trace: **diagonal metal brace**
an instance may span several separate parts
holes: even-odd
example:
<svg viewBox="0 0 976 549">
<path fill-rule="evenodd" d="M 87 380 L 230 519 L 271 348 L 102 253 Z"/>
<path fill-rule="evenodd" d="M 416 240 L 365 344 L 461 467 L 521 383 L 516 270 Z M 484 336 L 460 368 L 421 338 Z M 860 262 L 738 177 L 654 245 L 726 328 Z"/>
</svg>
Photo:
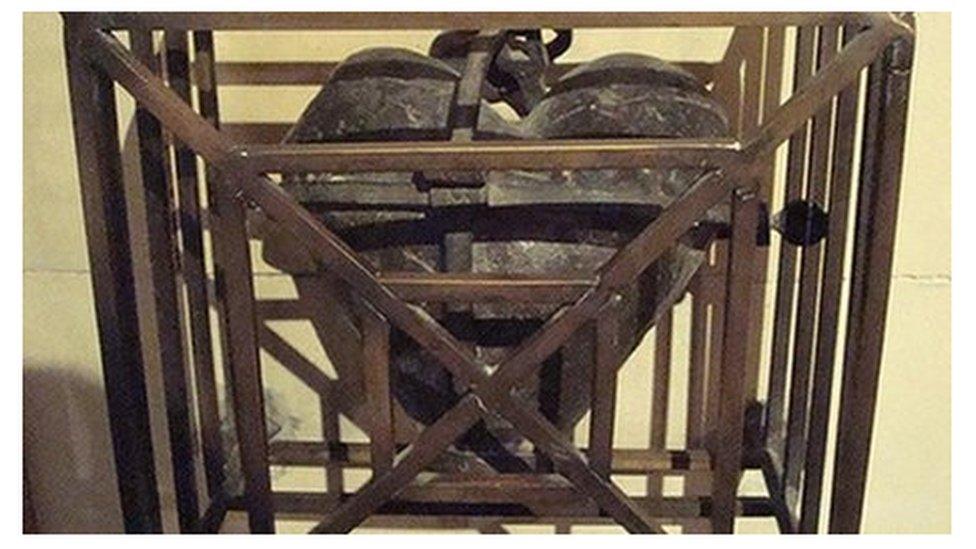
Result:
<svg viewBox="0 0 976 549">
<path fill-rule="evenodd" d="M 618 253 L 601 275 L 601 283 L 572 306 L 556 314 L 540 331 L 520 346 L 492 377 L 482 371 L 478 362 L 449 332 L 421 309 L 408 305 L 381 284 L 357 254 L 269 179 L 251 174 L 233 151 L 234 143 L 201 119 L 111 36 L 92 28 L 85 41 L 88 55 L 172 131 L 226 176 L 221 182 L 235 178 L 246 196 L 261 206 L 270 217 L 310 244 L 313 254 L 358 291 L 393 323 L 410 335 L 471 388 L 472 393 L 421 434 L 407 455 L 390 471 L 371 482 L 316 530 L 345 531 L 352 528 L 406 485 L 427 464 L 482 416 L 478 398 L 517 427 L 555 461 L 557 470 L 588 494 L 606 511 L 629 530 L 639 532 L 660 531 L 624 493 L 590 469 L 580 451 L 534 409 L 530 409 L 509 394 L 511 387 L 534 369 L 584 323 L 593 317 L 615 287 L 633 280 L 714 204 L 726 196 L 729 188 L 721 173 L 713 172 L 703 178 L 644 231 Z"/>
</svg>

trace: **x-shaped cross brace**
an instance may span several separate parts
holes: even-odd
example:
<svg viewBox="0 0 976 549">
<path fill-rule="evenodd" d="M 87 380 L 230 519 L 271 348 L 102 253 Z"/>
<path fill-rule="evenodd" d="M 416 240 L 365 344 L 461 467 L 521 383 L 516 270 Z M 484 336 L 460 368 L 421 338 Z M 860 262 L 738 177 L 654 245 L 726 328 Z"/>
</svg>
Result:
<svg viewBox="0 0 976 549">
<path fill-rule="evenodd" d="M 391 323 L 413 338 L 469 388 L 457 405 L 424 430 L 393 468 L 377 476 L 324 520 L 314 531 L 349 531 L 404 487 L 439 454 L 484 415 L 492 412 L 506 419 L 553 460 L 558 472 L 565 476 L 629 531 L 640 532 L 661 531 L 639 508 L 608 479 L 591 469 L 581 452 L 536 410 L 511 395 L 511 388 L 539 367 L 573 332 L 595 316 L 616 292 L 632 281 L 665 251 L 715 204 L 731 195 L 731 179 L 749 181 L 748 173 L 756 159 L 768 154 L 814 107 L 837 92 L 847 82 L 831 79 L 863 66 L 891 38 L 886 30 L 863 34 L 837 63 L 823 71 L 787 104 L 752 139 L 732 173 L 708 172 L 617 254 L 600 271 L 598 284 L 571 306 L 560 310 L 536 333 L 518 347 L 490 376 L 463 345 L 421 308 L 407 304 L 382 284 L 355 252 L 277 185 L 254 171 L 244 152 L 237 152 L 236 144 L 200 117 L 111 35 L 89 26 L 79 35 L 82 51 L 178 137 L 224 175 L 216 183 L 230 186 L 235 195 L 252 202 L 306 245 L 313 256 L 352 287 Z M 734 473 L 738 466 L 732 463 L 723 465 Z"/>
<path fill-rule="evenodd" d="M 608 262 L 600 274 L 600 282 L 575 304 L 558 312 L 537 332 L 512 353 L 493 375 L 487 375 L 463 345 L 421 308 L 408 305 L 383 285 L 354 251 L 267 177 L 248 172 L 245 161 L 233 151 L 235 144 L 201 118 L 110 35 L 93 29 L 83 37 L 91 57 L 181 139 L 224 175 L 219 185 L 237 179 L 241 186 L 237 195 L 254 202 L 271 218 L 306 243 L 312 255 L 360 293 L 369 302 L 394 325 L 408 334 L 470 388 L 455 406 L 420 434 L 402 459 L 391 469 L 375 478 L 313 530 L 321 532 L 349 531 L 406 485 L 457 438 L 488 413 L 495 413 L 509 421 L 552 460 L 557 469 L 630 532 L 657 532 L 661 531 L 619 488 L 590 468 L 581 452 L 538 412 L 511 395 L 512 386 L 539 367 L 572 333 L 595 315 L 615 292 L 635 278 L 715 204 L 730 194 L 726 179 L 718 172 L 708 173 Z"/>
</svg>

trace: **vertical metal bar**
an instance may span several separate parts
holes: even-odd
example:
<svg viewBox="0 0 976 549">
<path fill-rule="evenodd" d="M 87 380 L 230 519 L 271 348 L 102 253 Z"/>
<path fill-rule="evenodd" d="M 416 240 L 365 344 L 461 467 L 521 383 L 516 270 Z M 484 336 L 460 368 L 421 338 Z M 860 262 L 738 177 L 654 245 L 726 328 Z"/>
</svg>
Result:
<svg viewBox="0 0 976 549">
<path fill-rule="evenodd" d="M 207 174 L 217 300 L 222 329 L 222 347 L 225 353 L 225 373 L 229 373 L 234 404 L 233 408 L 245 487 L 245 498 L 250 530 L 255 533 L 273 533 L 275 528 L 271 495 L 265 415 L 258 346 L 251 259 L 245 223 L 244 205 L 239 198 L 229 193 L 229 185 L 212 184 L 213 179 L 221 175 L 209 168 Z M 198 61 L 207 68 L 203 71 L 209 80 L 198 84 L 200 114 L 216 124 L 219 119 L 217 108 L 217 92 L 213 76 L 213 40 L 211 31 L 194 32 L 194 43 Z"/>
<path fill-rule="evenodd" d="M 137 311 L 125 195 L 122 173 L 113 81 L 84 61 L 81 49 L 81 33 L 88 31 L 83 16 L 65 14 L 64 39 L 76 152 L 99 340 L 100 351 L 123 522 L 127 533 L 156 533 L 162 531 Z"/>
<path fill-rule="evenodd" d="M 481 31 L 472 41 L 461 77 L 456 86 L 448 118 L 448 128 L 451 133 L 451 141 L 460 142 L 471 141 L 477 137 L 478 114 L 481 103 L 482 88 L 495 51 L 503 36 L 493 31 Z M 445 232 L 442 237 L 441 256 L 444 270 L 448 272 L 471 272 L 474 237 L 472 230 Z M 466 332 L 471 332 L 473 324 L 473 318 L 470 313 L 472 305 L 461 303 L 446 303 L 446 310 L 455 316 L 454 323 Z M 455 177 L 466 178 L 476 176 L 472 174 L 455 174 Z"/>
<path fill-rule="evenodd" d="M 793 348 L 784 470 L 785 499 L 789 509 L 796 516 L 799 499 L 799 488 L 806 446 L 806 432 L 811 368 L 820 286 L 822 242 L 802 247 L 797 306 L 795 317 L 794 342 Z M 823 105 L 814 116 L 812 123 L 808 169 L 808 180 L 805 198 L 808 204 L 823 204 L 825 195 L 832 123 L 832 101 Z M 838 40 L 838 28 L 833 26 L 820 27 L 818 42 L 817 67 L 822 67 L 836 55 Z"/>
<path fill-rule="evenodd" d="M 591 412 L 589 436 L 589 451 L 588 456 L 591 469 L 604 478 L 609 478 L 612 452 L 617 384 L 617 369 L 619 357 L 616 342 L 617 327 L 619 320 L 619 296 L 614 296 L 603 309 L 602 313 L 595 322 L 595 336 L 596 362 L 593 369 L 592 384 L 592 392 L 593 398 Z"/>
<path fill-rule="evenodd" d="M 753 192 L 737 189 L 732 196 L 732 238 L 728 255 L 727 300 L 723 324 L 723 339 L 720 404 L 717 431 L 710 442 L 714 463 L 712 493 L 711 524 L 714 533 L 733 533 L 737 490 L 741 471 L 745 402 L 744 387 L 749 324 L 741 320 L 749 318 L 751 300 L 748 292 L 754 267 L 755 231 L 758 215 L 758 200 Z"/>
<path fill-rule="evenodd" d="M 339 448 L 341 443 L 341 436 L 339 422 L 339 413 L 338 406 L 330 400 L 330 396 L 320 396 L 320 411 L 323 439 L 330 454 L 335 449 Z M 344 479 L 342 467 L 330 456 L 325 465 L 326 492 L 334 495 L 344 492 Z"/>
<path fill-rule="evenodd" d="M 709 289 L 710 301 L 708 358 L 706 392 L 706 413 L 705 426 L 706 445 L 710 444 L 709 439 L 715 435 L 720 411 L 721 375 L 723 355 L 724 321 L 727 297 L 728 261 L 728 243 L 724 241 L 716 241 L 713 246 L 713 264 L 709 270 Z"/>
<path fill-rule="evenodd" d="M 210 206 L 215 264 L 216 295 L 227 352 L 225 365 L 230 378 L 235 422 L 245 488 L 245 499 L 251 531 L 255 533 L 274 533 L 274 522 L 271 498 L 265 414 L 254 309 L 254 292 L 243 205 L 237 198 L 227 193 L 225 185 L 209 185 L 211 192 Z"/>
<path fill-rule="evenodd" d="M 688 398 L 685 413 L 685 448 L 705 448 L 705 376 L 708 329 L 708 299 L 705 288 L 704 277 L 709 268 L 707 264 L 702 266 L 691 280 L 688 289 L 691 296 L 691 315 L 690 338 L 688 354 Z M 683 494 L 687 497 L 708 495 L 711 487 L 700 475 L 684 478 Z M 702 521 L 684 526 L 682 533 L 701 534 L 708 533 L 708 526 Z"/>
<path fill-rule="evenodd" d="M 540 413 L 567 435 L 571 435 L 571 430 L 566 428 L 565 421 L 561 419 L 561 405 L 563 378 L 562 356 L 561 351 L 557 351 L 544 362 L 539 372 L 538 404 Z M 536 462 L 536 471 L 541 472 L 553 472 L 553 464 L 551 459 L 542 451 L 535 449 L 534 454 Z"/>
<path fill-rule="evenodd" d="M 857 108 L 860 89 L 859 79 L 839 95 L 837 102 L 829 200 L 829 223 L 822 272 L 823 285 L 818 322 L 816 351 L 802 497 L 800 532 L 814 533 L 818 530 L 832 382 L 846 245 L 847 224 L 849 207 Z M 846 26 L 844 33 L 844 43 L 849 42 L 857 32 L 856 26 Z"/>
<path fill-rule="evenodd" d="M 651 404 L 650 433 L 649 446 L 652 449 L 664 450 L 666 446 L 667 426 L 669 399 L 672 341 L 672 325 L 673 313 L 671 309 L 662 315 L 655 328 L 655 355 L 653 367 L 653 382 Z M 653 474 L 647 478 L 647 496 L 662 496 L 663 480 L 661 475 Z"/>
<path fill-rule="evenodd" d="M 369 404 L 371 409 L 369 438 L 370 438 L 373 475 L 377 477 L 389 471 L 393 466 L 395 454 L 395 445 L 392 400 L 389 366 L 390 342 L 390 326 L 384 318 L 366 304 L 363 308 L 363 375 Z"/>
<path fill-rule="evenodd" d="M 196 155 L 184 144 L 175 139 L 174 146 L 178 190 L 180 235 L 182 244 L 182 272 L 186 283 L 197 403 L 201 433 L 201 442 L 209 499 L 213 501 L 223 499 L 224 466 L 225 460 L 221 438 L 217 390 L 212 352 L 213 348 L 210 329 L 207 277 L 204 254 L 199 187 Z M 184 31 L 165 31 L 166 70 L 170 86 L 187 104 L 191 104 L 189 75 L 188 36 Z"/>
<path fill-rule="evenodd" d="M 704 431 L 703 424 L 705 404 L 704 399 L 705 384 L 707 320 L 707 300 L 703 278 L 709 266 L 704 265 L 693 278 L 689 286 L 692 297 L 691 310 L 688 393 L 686 417 L 686 447 L 690 449 L 695 448 L 702 448 L 704 444 Z"/>
<path fill-rule="evenodd" d="M 742 83 L 743 88 L 742 107 L 742 135 L 750 135 L 759 124 L 761 111 L 763 57 L 764 39 L 764 28 L 759 26 L 743 28 L 744 37 L 741 53 L 744 64 Z"/>
<path fill-rule="evenodd" d="M 856 533 L 860 526 L 876 400 L 889 290 L 904 145 L 904 139 L 914 43 L 907 39 L 900 39 L 887 48 L 883 59 L 873 64 L 869 73 L 869 86 L 855 236 L 853 265 L 837 443 L 832 491 L 830 533 Z"/>
<path fill-rule="evenodd" d="M 743 48 L 749 37 L 749 29 L 745 27 L 735 27 L 722 58 L 714 68 L 712 94 L 725 105 L 728 112 L 732 114 L 730 118 L 731 134 L 741 139 L 743 135 L 742 113 L 743 91 L 741 77 L 741 70 L 743 62 Z"/>
<path fill-rule="evenodd" d="M 783 239 L 780 245 L 773 332 L 772 354 L 770 362 L 769 391 L 766 422 L 767 447 L 780 466 L 784 457 L 785 445 L 785 396 L 796 278 L 797 249 Z M 788 149 L 786 184 L 784 203 L 799 198 L 802 192 L 805 169 L 807 138 L 807 124 L 790 137 Z M 815 27 L 799 27 L 797 31 L 793 89 L 797 90 L 811 77 L 814 49 Z"/>
<path fill-rule="evenodd" d="M 752 336 L 747 359 L 750 366 L 750 376 L 747 382 L 747 393 L 758 399 L 758 381 L 760 372 L 765 314 L 765 298 L 769 257 L 769 247 L 761 247 L 755 252 L 756 262 L 755 279 L 752 291 L 753 301 Z M 760 116 L 765 119 L 778 108 L 781 98 L 781 90 L 783 71 L 785 31 L 783 26 L 766 27 L 763 83 L 762 84 L 762 103 Z M 772 153 L 763 162 L 765 166 L 760 182 L 759 199 L 768 205 L 772 203 L 776 169 L 776 154 Z M 760 433 L 756 433 L 757 438 L 761 438 Z"/>
<path fill-rule="evenodd" d="M 146 224 L 152 300 L 152 310 L 156 323 L 156 330 L 153 334 L 162 371 L 171 461 L 175 489 L 177 513 L 180 532 L 196 532 L 199 513 L 193 449 L 194 444 L 191 426 L 182 323 L 183 318 L 177 282 L 177 251 L 173 221 L 173 191 L 168 171 L 167 160 L 161 125 L 154 116 L 137 103 L 135 115 L 138 135 Z M 161 72 L 154 51 L 152 31 L 132 29 L 129 34 L 134 55 L 155 74 Z"/>
</svg>

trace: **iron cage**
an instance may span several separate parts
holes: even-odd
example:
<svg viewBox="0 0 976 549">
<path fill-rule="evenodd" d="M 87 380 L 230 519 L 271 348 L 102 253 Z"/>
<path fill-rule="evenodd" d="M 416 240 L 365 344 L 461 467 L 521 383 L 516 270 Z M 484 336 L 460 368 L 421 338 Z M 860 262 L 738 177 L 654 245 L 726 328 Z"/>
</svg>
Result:
<svg viewBox="0 0 976 549">
<path fill-rule="evenodd" d="M 180 531 L 217 532 L 228 510 L 245 510 L 252 533 L 273 533 L 277 516 L 315 516 L 315 532 L 347 532 L 360 524 L 491 529 L 505 523 L 617 523 L 632 532 L 660 532 L 664 524 L 679 524 L 685 532 L 732 533 L 735 516 L 772 516 L 782 532 L 817 532 L 824 493 L 829 493 L 829 532 L 859 531 L 886 315 L 913 49 L 914 19 L 906 14 L 721 13 L 67 13 L 64 33 L 72 112 L 102 361 L 125 530 L 159 533 L 161 522 L 132 259 L 118 132 L 116 83 L 135 99 L 149 257 L 155 352 L 159 352 Z M 224 62 L 215 58 L 214 30 L 270 30 L 732 27 L 734 31 L 721 61 L 680 64 L 710 84 L 738 121 L 729 139 L 636 139 L 350 143 L 318 145 L 276 144 L 283 128 L 265 124 L 223 124 L 218 113 L 217 88 L 227 84 L 319 84 L 332 63 Z M 699 166 L 709 171 L 592 277 L 493 277 L 461 273 L 414 274 L 374 272 L 353 250 L 267 177 L 282 172 L 323 171 L 639 168 L 649 166 Z M 263 321 L 312 315 L 304 302 L 255 299 L 246 218 L 256 212 L 300 239 L 322 265 L 371 303 L 363 318 L 363 357 L 371 411 L 368 445 L 345 442 L 335 433 L 319 442 L 267 441 L 259 349 L 288 354 L 267 337 Z M 604 366 L 614 349 L 601 338 L 600 326 L 612 322 L 615 290 L 638 275 L 717 202 L 731 203 L 731 222 L 692 283 L 686 449 L 664 448 L 673 329 L 669 314 L 656 327 L 651 432 L 647 449 L 613 447 L 616 372 Z M 504 360 L 491 376 L 445 328 L 410 304 L 417 302 L 539 299 L 539 295 L 564 307 Z M 595 321 L 597 357 L 588 445 L 581 449 L 540 410 L 511 395 L 513 384 L 535 372 L 569 335 Z M 389 335 L 394 328 L 412 337 L 468 388 L 458 404 L 406 445 L 393 439 L 394 410 L 387 367 Z M 422 482 L 416 478 L 464 430 L 487 414 L 498 414 L 517 428 L 552 465 L 534 474 L 441 475 Z M 772 318 L 764 318 L 762 290 L 771 257 L 756 237 L 771 203 L 779 164 L 786 169 L 781 199 L 825 206 L 824 239 L 797 243 L 779 239 Z M 230 383 L 245 493 L 238 498 L 224 493 L 213 340 L 218 337 Z M 274 492 L 270 483 L 271 464 L 371 469 L 372 479 L 357 491 L 345 492 L 338 481 L 324 493 Z M 836 348 L 842 353 L 832 488 L 823 489 Z M 738 480 L 746 469 L 760 469 L 769 497 L 737 497 Z M 647 496 L 629 497 L 611 480 L 611 473 L 648 476 Z M 665 496 L 660 487 L 663 476 L 684 476 L 684 496 Z M 326 380 L 309 373 L 305 378 L 325 400 L 340 398 Z M 459 87 L 479 90 L 481 74 L 467 70 Z M 199 495 L 194 463 L 202 459 L 207 490 Z M 769 352 L 768 378 L 760 395 L 759 362 Z M 793 91 L 781 102 L 783 73 L 792 69 Z M 772 348 L 762 346 L 761 327 L 772 325 Z M 215 336 L 208 321 L 211 302 L 220 313 Z M 784 55 L 787 35 L 795 37 L 795 60 Z M 847 335 L 837 342 L 844 310 Z M 213 248 L 203 247 L 205 227 Z"/>
</svg>

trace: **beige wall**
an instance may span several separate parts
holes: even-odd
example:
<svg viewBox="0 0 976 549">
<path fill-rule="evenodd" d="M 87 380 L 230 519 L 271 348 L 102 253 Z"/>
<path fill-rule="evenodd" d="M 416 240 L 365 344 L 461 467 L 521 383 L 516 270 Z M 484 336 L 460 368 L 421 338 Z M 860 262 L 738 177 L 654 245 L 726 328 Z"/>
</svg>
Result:
<svg viewBox="0 0 976 549">
<path fill-rule="evenodd" d="M 26 14 L 24 24 L 24 338 L 25 452 L 41 529 L 48 531 L 117 531 L 121 528 L 94 325 L 94 316 L 66 95 L 60 21 L 54 14 Z M 900 217 L 885 356 L 865 515 L 866 532 L 947 532 L 950 528 L 950 366 L 949 343 L 950 281 L 949 231 L 950 23 L 946 14 L 921 14 L 918 19 L 919 34 Z M 367 44 L 394 43 L 424 49 L 430 33 L 345 33 L 325 41 L 321 36 L 273 32 L 257 41 L 253 35 L 236 33 L 218 37 L 218 56 L 224 59 L 338 59 Z M 573 54 L 583 60 L 603 51 L 642 49 L 669 59 L 715 59 L 721 56 L 726 30 L 702 32 L 689 42 L 673 33 L 592 32 L 579 35 Z M 292 121 L 316 89 L 302 86 L 274 90 L 224 90 L 221 97 L 223 114 L 227 120 Z M 648 417 L 646 395 L 633 389 L 650 385 L 647 369 L 628 365 L 621 376 L 621 396 L 628 418 L 620 421 L 619 444 L 644 444 Z M 310 394 L 266 357 L 265 375 L 297 422 L 297 434 L 313 436 L 320 430 Z M 289 280 L 259 265 L 258 290 L 264 295 L 294 292 Z M 305 326 L 282 324 L 273 328 L 297 343 L 310 348 L 316 345 Z M 307 481 L 321 483 L 321 474 L 285 470 L 274 481 L 283 487 Z M 165 449 L 164 419 L 158 406 L 153 408 L 156 444 Z M 157 459 L 165 501 L 172 501 L 165 461 Z M 745 531 L 769 531 L 769 524 L 741 523 Z M 680 422 L 674 422 L 668 439 L 680 444 Z M 150 363 L 150 385 L 159 385 L 158 367 Z M 687 353 L 687 341 L 678 339 L 676 357 Z M 675 373 L 675 398 L 684 382 L 680 370 Z M 147 259 L 138 251 L 141 285 Z M 166 527 L 173 528 L 171 505 L 166 505 Z M 138 210 L 132 209 L 132 223 L 142 222 Z M 649 343 L 637 351 L 641 357 L 650 351 Z M 131 112 L 128 101 L 122 101 L 122 113 Z"/>
</svg>

